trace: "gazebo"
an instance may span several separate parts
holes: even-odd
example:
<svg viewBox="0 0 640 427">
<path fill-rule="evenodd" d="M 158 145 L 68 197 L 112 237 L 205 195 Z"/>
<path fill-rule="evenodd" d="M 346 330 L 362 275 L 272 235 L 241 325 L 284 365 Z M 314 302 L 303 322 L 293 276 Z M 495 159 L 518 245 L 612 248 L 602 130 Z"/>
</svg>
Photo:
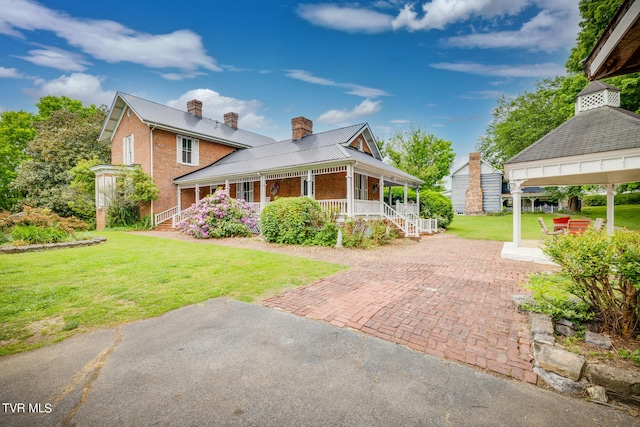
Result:
<svg viewBox="0 0 640 427">
<path fill-rule="evenodd" d="M 504 165 L 505 175 L 509 180 L 514 207 L 520 206 L 523 188 L 531 186 L 554 186 L 600 184 L 606 187 L 607 211 L 607 231 L 613 234 L 614 218 L 614 188 L 621 183 L 640 181 L 640 115 L 620 108 L 620 90 L 597 80 L 588 86 L 576 97 L 576 115 L 509 160 Z M 521 247 L 521 216 L 520 209 L 513 209 L 513 248 Z"/>
</svg>

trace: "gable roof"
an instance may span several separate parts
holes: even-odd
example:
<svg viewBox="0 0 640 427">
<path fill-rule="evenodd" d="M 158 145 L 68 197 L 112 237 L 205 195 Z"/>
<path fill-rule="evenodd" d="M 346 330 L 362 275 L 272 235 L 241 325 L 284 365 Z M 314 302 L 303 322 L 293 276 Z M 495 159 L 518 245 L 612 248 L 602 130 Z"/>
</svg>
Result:
<svg viewBox="0 0 640 427">
<path fill-rule="evenodd" d="M 118 92 L 115 97 L 100 134 L 99 140 L 107 139 L 111 140 L 119 122 L 127 107 L 144 123 L 152 127 L 203 139 L 219 142 L 233 147 L 242 148 L 253 147 L 273 143 L 275 139 L 240 129 L 236 129 L 223 123 L 206 118 L 201 118 L 187 112 L 160 104 L 129 94 Z"/>
<path fill-rule="evenodd" d="M 526 162 L 607 152 L 636 148 L 640 148 L 640 115 L 631 112 L 617 107 L 604 106 L 578 114 L 567 121 L 506 162 L 505 165 Z"/>
<path fill-rule="evenodd" d="M 221 159 L 208 166 L 175 179 L 173 183 L 180 184 L 204 183 L 210 181 L 245 176 L 256 176 L 270 172 L 274 173 L 287 170 L 309 168 L 317 166 L 340 163 L 344 164 L 357 162 L 362 166 L 386 173 L 412 183 L 420 183 L 420 180 L 383 162 L 376 146 L 373 156 L 348 146 L 353 140 L 363 133 L 373 139 L 368 124 L 363 123 L 320 133 L 308 135 L 300 139 L 294 140 L 286 140 L 275 143 L 233 152 Z M 375 146 L 375 141 L 369 145 Z"/>
<path fill-rule="evenodd" d="M 497 169 L 489 163 L 482 159 L 480 159 L 481 163 L 481 174 L 502 174 L 502 171 Z M 468 172 L 469 161 L 468 161 L 462 165 L 449 175 L 452 176 L 459 174 L 463 174 L 463 172 Z M 463 170 L 466 168 L 467 170 Z"/>
</svg>

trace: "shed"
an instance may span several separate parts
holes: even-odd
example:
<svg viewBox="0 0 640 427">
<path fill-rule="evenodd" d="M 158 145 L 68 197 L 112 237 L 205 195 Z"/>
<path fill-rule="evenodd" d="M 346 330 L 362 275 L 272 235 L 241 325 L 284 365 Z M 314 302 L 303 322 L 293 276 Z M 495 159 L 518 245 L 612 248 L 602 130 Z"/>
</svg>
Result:
<svg viewBox="0 0 640 427">
<path fill-rule="evenodd" d="M 468 214 L 486 212 L 500 212 L 502 208 L 502 202 L 501 198 L 502 190 L 502 175 L 501 171 L 495 168 L 485 161 L 481 159 L 479 153 L 471 153 L 469 157 L 469 161 L 452 173 L 451 180 L 451 196 L 454 212 L 457 214 Z M 471 199 L 478 198 L 475 205 Z"/>
</svg>

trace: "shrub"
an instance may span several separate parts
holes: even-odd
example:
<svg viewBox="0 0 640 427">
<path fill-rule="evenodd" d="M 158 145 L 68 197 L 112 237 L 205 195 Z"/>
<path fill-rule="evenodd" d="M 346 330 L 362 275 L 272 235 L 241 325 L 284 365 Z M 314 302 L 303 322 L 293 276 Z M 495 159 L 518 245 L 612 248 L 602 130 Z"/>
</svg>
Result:
<svg viewBox="0 0 640 427">
<path fill-rule="evenodd" d="M 396 237 L 395 231 L 392 224 L 385 219 L 367 220 L 360 218 L 355 219 L 351 219 L 345 222 L 343 228 L 343 245 L 346 247 L 353 247 L 366 248 L 386 244 Z"/>
<path fill-rule="evenodd" d="M 426 218 L 437 218 L 439 227 L 447 228 L 453 218 L 453 208 L 451 200 L 445 196 L 433 190 L 424 190 L 420 192 L 420 207 L 422 216 Z"/>
<path fill-rule="evenodd" d="M 31 225 L 45 228 L 50 227 L 60 229 L 70 234 L 76 231 L 85 231 L 89 229 L 88 224 L 75 217 L 64 218 L 54 213 L 48 208 L 32 208 L 24 205 L 23 212 L 11 215 L 7 212 L 3 212 L 0 216 L 0 231 L 7 232 L 14 227 L 22 225 Z"/>
<path fill-rule="evenodd" d="M 13 228 L 11 232 L 11 238 L 15 241 L 21 241 L 30 244 L 58 243 L 67 240 L 69 237 L 69 233 L 59 228 L 51 227 L 41 227 L 33 225 L 18 225 Z"/>
<path fill-rule="evenodd" d="M 596 310 L 602 319 L 604 325 L 610 332 L 629 337 L 633 334 L 638 324 L 640 305 L 640 233 L 633 231 L 616 231 L 613 236 L 589 230 L 581 235 L 561 236 L 547 243 L 545 253 L 561 266 L 562 272 L 573 280 L 569 291 L 583 300 Z"/>
<path fill-rule="evenodd" d="M 245 201 L 232 199 L 225 190 L 219 189 L 212 195 L 208 195 L 184 211 L 184 219 L 177 224 L 176 228 L 182 233 L 199 239 L 244 236 L 251 236 L 251 228 L 256 227 L 256 215 Z"/>
<path fill-rule="evenodd" d="M 640 204 L 640 192 L 632 192 L 628 193 L 614 194 L 614 205 L 623 205 Z M 606 195 L 589 195 L 582 197 L 582 202 L 584 206 L 606 206 Z"/>
<path fill-rule="evenodd" d="M 322 212 L 320 205 L 317 201 L 305 196 L 288 198 L 277 198 L 272 202 L 266 205 L 261 214 L 261 232 L 267 242 L 287 244 L 314 244 L 317 235 L 322 229 L 323 236 L 317 240 L 315 244 L 322 241 L 328 244 L 334 228 L 326 225 L 329 220 L 328 216 Z M 337 228 L 335 230 L 337 237 Z"/>
<path fill-rule="evenodd" d="M 526 288 L 532 291 L 533 297 L 536 303 L 532 306 L 527 306 L 526 308 L 536 312 L 547 314 L 555 320 L 562 318 L 573 321 L 580 322 L 592 319 L 593 315 L 588 304 L 572 295 L 569 290 L 571 287 L 571 280 L 561 275 L 540 274 L 532 276 Z"/>
<path fill-rule="evenodd" d="M 159 190 L 150 176 L 145 173 L 138 165 L 132 169 L 123 169 L 119 171 L 116 181 L 115 191 L 109 195 L 110 201 L 110 205 L 107 211 L 107 224 L 109 227 L 120 226 L 133 226 L 141 221 L 140 214 L 140 209 L 143 204 L 158 199 Z"/>
</svg>

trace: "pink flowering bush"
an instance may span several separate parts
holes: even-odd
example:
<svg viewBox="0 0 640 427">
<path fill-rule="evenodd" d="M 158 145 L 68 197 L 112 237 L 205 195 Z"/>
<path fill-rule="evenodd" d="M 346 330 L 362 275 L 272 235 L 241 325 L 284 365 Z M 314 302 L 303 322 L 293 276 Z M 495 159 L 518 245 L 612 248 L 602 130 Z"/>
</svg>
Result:
<svg viewBox="0 0 640 427">
<path fill-rule="evenodd" d="M 242 236 L 250 236 L 252 228 L 256 227 L 257 217 L 245 200 L 233 200 L 225 190 L 219 189 L 213 195 L 209 195 L 195 203 L 183 212 L 183 219 L 175 227 L 182 233 L 200 239 Z"/>
</svg>

